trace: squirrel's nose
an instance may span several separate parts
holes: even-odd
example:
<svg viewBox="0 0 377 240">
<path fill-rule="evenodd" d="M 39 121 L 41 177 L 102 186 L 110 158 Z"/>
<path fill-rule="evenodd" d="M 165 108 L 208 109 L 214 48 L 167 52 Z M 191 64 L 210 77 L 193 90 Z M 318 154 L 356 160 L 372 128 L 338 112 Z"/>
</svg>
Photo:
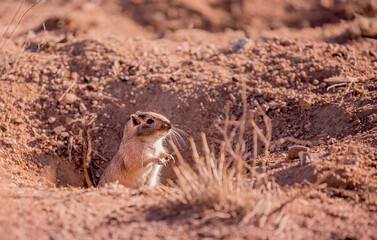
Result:
<svg viewBox="0 0 377 240">
<path fill-rule="evenodd" d="M 163 124 L 164 128 L 171 129 L 172 128 L 172 124 L 170 123 L 165 123 Z"/>
</svg>

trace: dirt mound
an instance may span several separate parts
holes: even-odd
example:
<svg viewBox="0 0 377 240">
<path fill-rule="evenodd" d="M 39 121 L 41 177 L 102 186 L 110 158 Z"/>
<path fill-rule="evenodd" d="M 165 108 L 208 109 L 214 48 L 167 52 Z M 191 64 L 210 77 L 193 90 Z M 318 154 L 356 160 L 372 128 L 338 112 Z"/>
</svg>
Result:
<svg viewBox="0 0 377 240">
<path fill-rule="evenodd" d="M 221 0 L 197 1 L 138 1 L 122 0 L 120 5 L 125 13 L 130 16 L 139 23 L 150 27 L 155 31 L 161 34 L 170 31 L 187 28 L 198 28 L 216 32 L 225 30 L 226 28 L 247 30 L 248 28 L 271 29 L 286 27 L 302 28 L 307 26 L 314 27 L 330 23 L 337 23 L 342 19 L 353 19 L 356 14 L 368 16 L 376 16 L 377 11 L 377 7 L 374 1 L 370 0 L 356 1 L 352 0 L 346 1 L 321 1 L 315 0 L 303 2 L 301 1 L 269 1 L 266 5 L 266 1 L 245 1 L 241 0 L 237 1 Z"/>
</svg>

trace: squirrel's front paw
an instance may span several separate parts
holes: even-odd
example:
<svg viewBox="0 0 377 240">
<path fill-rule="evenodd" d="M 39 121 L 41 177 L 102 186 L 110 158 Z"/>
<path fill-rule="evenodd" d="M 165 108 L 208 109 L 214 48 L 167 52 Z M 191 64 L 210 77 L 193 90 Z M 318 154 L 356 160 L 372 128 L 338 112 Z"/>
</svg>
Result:
<svg viewBox="0 0 377 240">
<path fill-rule="evenodd" d="M 164 159 L 158 158 L 157 158 L 154 160 L 155 164 L 165 166 L 167 166 L 169 162 Z"/>
</svg>

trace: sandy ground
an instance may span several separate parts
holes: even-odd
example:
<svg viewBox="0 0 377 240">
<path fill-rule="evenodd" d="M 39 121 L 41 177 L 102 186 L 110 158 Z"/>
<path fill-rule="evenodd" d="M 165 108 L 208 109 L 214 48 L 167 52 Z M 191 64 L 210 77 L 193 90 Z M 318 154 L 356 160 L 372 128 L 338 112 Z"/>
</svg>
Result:
<svg viewBox="0 0 377 240">
<path fill-rule="evenodd" d="M 86 1 L 41 1 L 23 16 L 34 1 L 25 1 L 16 18 L 12 21 L 21 1 L 1 1 L 0 9 L 0 113 L 0 239 L 153 239 L 194 239 L 198 238 L 243 239 L 377 239 L 377 1 L 272 0 L 240 1 L 213 0 L 203 1 L 138 1 L 134 0 Z M 90 177 L 96 183 L 107 164 L 117 150 L 125 121 L 130 114 L 140 110 L 151 110 L 161 113 L 199 142 L 203 131 L 213 144 L 219 136 L 214 121 L 224 119 L 225 105 L 229 103 L 231 115 L 238 119 L 242 115 L 241 82 L 246 82 L 247 109 L 255 109 L 255 99 L 272 120 L 272 144 L 269 157 L 256 162 L 255 171 L 274 181 L 281 198 L 274 202 L 275 212 L 268 217 L 251 219 L 248 224 L 240 224 L 241 216 L 198 206 L 170 203 L 161 191 L 130 190 L 116 184 L 103 188 L 87 188 L 84 179 L 82 161 L 83 129 L 92 128 L 93 155 L 89 168 Z M 294 139 L 307 146 L 311 162 L 302 163 L 298 158 L 288 158 L 288 148 L 295 144 Z M 252 128 L 246 130 L 246 151 L 253 152 Z M 162 182 L 176 178 L 171 168 L 163 168 Z M 191 164 L 191 150 L 188 143 L 182 150 L 185 160 Z M 321 178 L 323 185 L 314 185 Z M 262 127 L 263 119 L 256 119 Z M 85 125 L 94 119 L 90 126 Z"/>
</svg>

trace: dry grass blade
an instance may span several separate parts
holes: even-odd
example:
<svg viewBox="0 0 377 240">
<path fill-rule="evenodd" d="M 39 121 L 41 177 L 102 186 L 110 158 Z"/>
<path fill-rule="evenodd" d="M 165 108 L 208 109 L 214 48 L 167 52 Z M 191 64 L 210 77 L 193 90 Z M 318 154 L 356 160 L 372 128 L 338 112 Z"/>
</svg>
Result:
<svg viewBox="0 0 377 240">
<path fill-rule="evenodd" d="M 4 33 L 3 34 L 1 39 L 0 42 L 2 42 L 7 34 L 8 34 L 8 32 L 11 26 L 14 22 L 20 11 L 25 1 L 23 0 L 22 0 L 16 12 L 13 16 L 12 20 L 11 21 L 8 25 Z M 5 42 L 1 45 L 0 50 L 4 46 L 6 42 Z"/>
<path fill-rule="evenodd" d="M 290 142 L 298 144 L 300 144 L 309 146 L 313 146 L 313 143 L 310 141 L 308 141 L 296 139 L 292 137 L 284 137 L 272 142 L 271 145 L 270 149 L 272 150 L 276 148 L 277 146 L 281 145 L 286 142 Z"/>
<path fill-rule="evenodd" d="M 88 132 L 86 128 L 84 131 L 81 131 L 82 141 L 83 165 L 84 177 L 88 187 L 93 187 L 93 185 L 88 172 L 88 166 L 90 162 L 91 144 L 90 135 L 88 135 Z"/>
<path fill-rule="evenodd" d="M 41 1 L 42 0 L 40 0 L 36 2 L 25 11 L 21 16 L 15 27 L 14 27 L 12 31 L 9 35 L 8 37 L 5 38 L 8 32 L 10 27 L 13 23 L 15 19 L 20 11 L 25 1 L 26 0 L 22 0 L 22 1 L 20 4 L 18 9 L 12 19 L 10 24 L 8 26 L 2 37 L 0 42 L 4 40 L 4 38 L 6 39 L 5 40 L 0 47 L 0 51 L 6 43 L 11 37 L 15 31 L 26 15 L 31 9 L 38 5 Z"/>
<path fill-rule="evenodd" d="M 260 114 L 262 114 L 264 123 L 265 123 L 266 129 L 266 134 L 264 137 L 263 135 L 259 128 L 256 126 L 255 121 L 252 121 L 252 125 L 254 123 L 253 127 L 257 130 L 258 134 L 258 136 L 262 138 L 265 145 L 265 156 L 266 158 L 269 154 L 269 149 L 272 136 L 272 125 L 271 120 L 266 114 L 263 110 L 260 105 L 257 101 L 253 101 L 256 105 L 258 110 L 259 110 Z"/>
<path fill-rule="evenodd" d="M 170 200 L 174 201 L 178 201 L 184 204 L 199 206 L 204 206 L 219 211 L 228 213 L 234 216 L 239 216 L 242 220 L 241 224 L 245 224 L 254 219 L 267 215 L 266 209 L 269 209 L 272 201 L 271 197 L 273 189 L 270 184 L 266 189 L 256 188 L 254 182 L 245 179 L 247 171 L 252 171 L 252 169 L 247 163 L 246 158 L 250 155 L 247 153 L 245 137 L 249 125 L 254 117 L 247 114 L 247 108 L 246 89 L 244 86 L 242 95 L 244 107 L 243 108 L 244 113 L 239 121 L 230 120 L 229 113 L 229 105 L 226 106 L 226 114 L 225 121 L 217 121 L 224 126 L 215 125 L 216 129 L 222 134 L 223 140 L 218 140 L 216 146 L 210 145 L 205 134 L 201 134 L 202 153 L 199 151 L 195 142 L 190 136 L 189 141 L 192 148 L 192 156 L 193 164 L 190 165 L 185 162 L 178 148 L 172 139 L 168 140 L 178 159 L 177 164 L 172 167 L 177 177 L 176 184 L 172 183 L 174 191 L 166 190 Z M 268 151 L 271 138 L 271 121 L 265 114 L 261 113 L 265 120 L 266 126 L 268 128 L 266 137 L 257 125 L 253 126 L 254 140 L 260 138 Z M 268 185 L 268 180 L 264 182 Z"/>
<path fill-rule="evenodd" d="M 94 182 L 90 177 L 88 170 L 91 166 L 91 156 L 93 151 L 92 146 L 91 133 L 90 133 L 93 128 L 94 127 L 89 127 L 93 125 L 96 118 L 96 116 L 92 116 L 92 117 L 89 121 L 84 117 L 81 121 L 81 122 L 83 126 L 83 130 L 81 130 L 81 137 L 82 147 L 83 161 L 83 165 L 84 177 L 88 187 L 93 187 Z"/>
</svg>

